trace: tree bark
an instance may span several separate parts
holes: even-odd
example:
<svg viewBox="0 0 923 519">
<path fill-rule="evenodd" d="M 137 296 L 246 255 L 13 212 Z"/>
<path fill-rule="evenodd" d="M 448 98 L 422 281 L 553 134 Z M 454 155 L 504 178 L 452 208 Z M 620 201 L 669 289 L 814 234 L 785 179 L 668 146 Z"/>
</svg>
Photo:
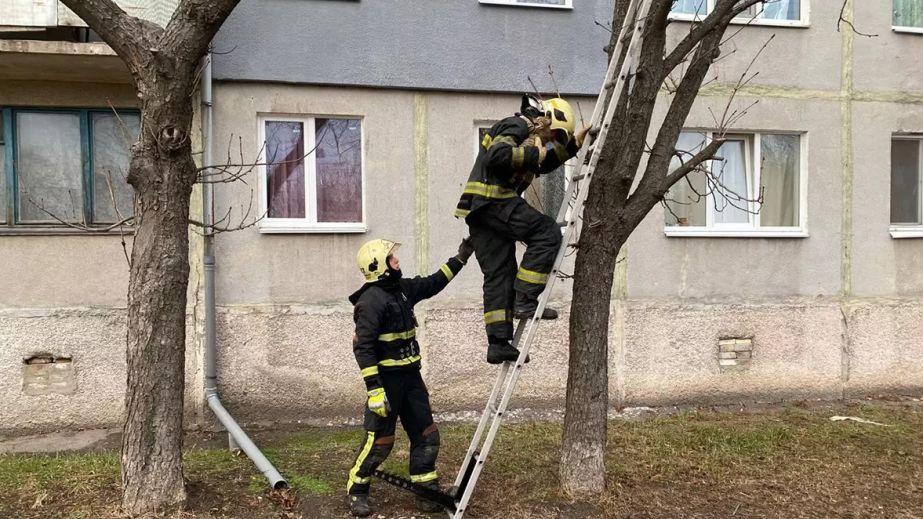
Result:
<svg viewBox="0 0 923 519">
<path fill-rule="evenodd" d="M 190 196 L 196 173 L 189 142 L 192 108 L 190 92 L 183 88 L 191 83 L 192 70 L 188 81 L 175 83 L 156 81 L 150 86 L 142 108 L 142 133 L 132 152 L 129 180 L 136 192 L 136 228 L 131 258 L 128 304 L 126 416 L 123 428 L 121 467 L 124 511 L 132 515 L 179 508 L 186 500 L 182 464 L 186 294 L 189 270 L 188 253 L 188 223 Z"/>
</svg>

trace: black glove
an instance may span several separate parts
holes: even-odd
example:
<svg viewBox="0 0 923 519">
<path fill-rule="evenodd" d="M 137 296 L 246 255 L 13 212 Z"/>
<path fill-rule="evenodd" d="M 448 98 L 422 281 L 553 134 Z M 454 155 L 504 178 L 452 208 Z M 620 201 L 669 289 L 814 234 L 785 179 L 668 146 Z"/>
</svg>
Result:
<svg viewBox="0 0 923 519">
<path fill-rule="evenodd" d="M 464 238 L 459 245 L 457 257 L 462 263 L 466 263 L 468 259 L 474 252 L 474 248 L 470 241 L 470 237 L 468 238 Z"/>
</svg>

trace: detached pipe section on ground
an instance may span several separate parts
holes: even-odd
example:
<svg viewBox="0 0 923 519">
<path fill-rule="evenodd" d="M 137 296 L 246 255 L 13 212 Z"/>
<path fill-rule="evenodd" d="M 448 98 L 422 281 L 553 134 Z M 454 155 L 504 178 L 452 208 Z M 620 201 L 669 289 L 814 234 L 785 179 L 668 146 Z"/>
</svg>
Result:
<svg viewBox="0 0 923 519">
<path fill-rule="evenodd" d="M 208 405 L 222 425 L 226 428 L 232 444 L 236 444 L 254 463 L 267 479 L 272 489 L 281 489 L 290 487 L 287 482 L 242 429 L 224 407 L 219 398 L 217 386 L 216 339 L 215 273 L 214 236 L 213 229 L 206 227 L 204 231 L 204 265 L 205 343 L 204 365 L 205 371 L 205 395 Z M 202 78 L 202 98 L 204 138 L 203 165 L 208 166 L 212 165 L 212 128 L 213 110 L 211 53 L 205 57 Z M 203 186 L 203 219 L 206 225 L 214 225 L 214 203 L 213 184 L 206 182 Z"/>
</svg>

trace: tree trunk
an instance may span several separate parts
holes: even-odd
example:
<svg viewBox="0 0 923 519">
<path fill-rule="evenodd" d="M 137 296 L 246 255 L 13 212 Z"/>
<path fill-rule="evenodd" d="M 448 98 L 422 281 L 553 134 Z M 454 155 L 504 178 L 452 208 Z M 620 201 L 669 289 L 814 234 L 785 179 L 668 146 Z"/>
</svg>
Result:
<svg viewBox="0 0 923 519">
<path fill-rule="evenodd" d="M 613 273 L 622 241 L 614 236 L 611 225 L 590 226 L 584 225 L 576 259 L 569 333 L 570 343 L 566 404 L 560 473 L 563 490 L 572 497 L 584 498 L 598 495 L 605 490 L 605 452 L 607 432 L 608 388 L 608 326 Z M 606 199 L 601 184 L 594 191 L 592 183 L 584 213 L 585 222 L 595 221 L 595 216 L 602 213 L 601 208 Z"/>
<path fill-rule="evenodd" d="M 128 304 L 126 415 L 123 430 L 121 465 L 124 511 L 132 515 L 176 509 L 184 504 L 186 498 L 182 467 L 186 292 L 189 272 L 188 251 L 188 223 L 190 196 L 196 173 L 189 141 L 192 111 L 190 82 L 173 80 L 173 86 L 162 78 L 150 88 L 143 88 L 141 136 L 133 149 L 128 179 L 136 191 L 136 226 L 131 258 Z"/>
</svg>

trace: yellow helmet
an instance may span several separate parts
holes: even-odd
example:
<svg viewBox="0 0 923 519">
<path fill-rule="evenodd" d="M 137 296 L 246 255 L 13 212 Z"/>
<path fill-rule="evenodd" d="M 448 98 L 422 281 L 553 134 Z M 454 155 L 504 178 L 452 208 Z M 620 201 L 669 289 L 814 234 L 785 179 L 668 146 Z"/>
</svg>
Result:
<svg viewBox="0 0 923 519">
<path fill-rule="evenodd" d="M 367 242 L 360 247 L 357 256 L 357 264 L 360 270 L 364 275 L 367 282 L 373 282 L 377 281 L 383 277 L 387 271 L 387 258 L 392 254 L 400 247 L 400 243 L 395 242 L 383 239 L 375 239 Z"/>
<path fill-rule="evenodd" d="M 569 103 L 560 97 L 546 100 L 541 102 L 541 108 L 545 116 L 551 119 L 550 129 L 555 130 L 561 130 L 565 132 L 568 139 L 574 135 L 575 127 L 575 121 L 573 109 Z"/>
</svg>

